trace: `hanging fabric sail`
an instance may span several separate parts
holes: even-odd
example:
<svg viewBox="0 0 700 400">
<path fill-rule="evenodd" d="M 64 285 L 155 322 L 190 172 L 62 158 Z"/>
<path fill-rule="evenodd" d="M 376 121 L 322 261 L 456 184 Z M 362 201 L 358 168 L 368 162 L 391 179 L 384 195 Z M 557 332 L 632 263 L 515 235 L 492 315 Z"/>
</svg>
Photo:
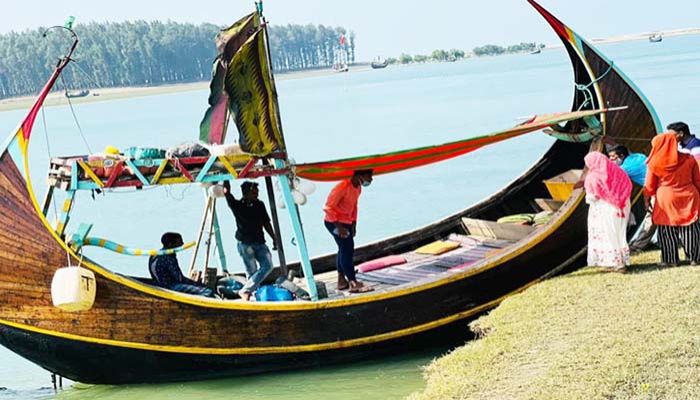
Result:
<svg viewBox="0 0 700 400">
<path fill-rule="evenodd" d="M 215 39 L 218 54 L 213 64 L 212 79 L 210 86 L 209 106 L 200 125 L 200 140 L 207 143 L 220 144 L 224 143 L 229 115 L 229 96 L 224 89 L 224 82 L 229 65 L 234 56 L 245 42 L 260 28 L 258 12 L 254 12 L 242 18 L 229 27 L 221 31 Z"/>
<path fill-rule="evenodd" d="M 268 156 L 272 153 L 285 151 L 285 145 L 280 126 L 276 94 L 272 80 L 265 37 L 266 31 L 261 28 L 252 35 L 234 56 L 226 71 L 225 84 L 225 89 L 229 97 L 229 107 L 239 132 L 239 143 L 242 150 L 260 157 Z"/>
<path fill-rule="evenodd" d="M 299 164 L 294 166 L 296 175 L 306 179 L 318 181 L 333 181 L 349 178 L 355 170 L 372 169 L 375 175 L 395 172 L 453 158 L 481 148 L 481 147 L 545 128 L 563 122 L 570 121 L 603 113 L 609 110 L 603 109 L 540 115 L 510 129 L 491 134 L 435 146 L 430 146 L 395 152 L 344 159 L 313 163 Z"/>
</svg>

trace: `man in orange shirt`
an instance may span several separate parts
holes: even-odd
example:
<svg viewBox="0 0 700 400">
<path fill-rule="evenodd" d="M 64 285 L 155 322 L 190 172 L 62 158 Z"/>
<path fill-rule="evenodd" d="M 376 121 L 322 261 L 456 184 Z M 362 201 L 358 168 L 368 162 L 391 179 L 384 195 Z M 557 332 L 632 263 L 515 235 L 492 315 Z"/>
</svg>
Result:
<svg viewBox="0 0 700 400">
<path fill-rule="evenodd" d="M 373 170 L 357 170 L 350 179 L 343 180 L 335 186 L 330 193 L 323 209 L 325 213 L 324 224 L 333 237 L 338 247 L 338 251 L 336 260 L 338 273 L 338 290 L 350 289 L 353 294 L 372 290 L 356 280 L 353 258 L 354 250 L 354 237 L 356 233 L 357 211 L 358 200 L 363 187 L 369 186 L 373 179 Z"/>
</svg>

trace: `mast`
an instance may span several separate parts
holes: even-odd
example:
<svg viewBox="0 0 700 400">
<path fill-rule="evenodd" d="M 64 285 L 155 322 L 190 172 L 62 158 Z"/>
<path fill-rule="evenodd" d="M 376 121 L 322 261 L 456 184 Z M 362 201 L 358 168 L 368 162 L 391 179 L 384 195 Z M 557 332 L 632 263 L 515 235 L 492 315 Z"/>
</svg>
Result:
<svg viewBox="0 0 700 400">
<path fill-rule="evenodd" d="M 289 176 L 285 175 L 280 175 L 279 180 L 283 197 L 296 241 L 297 250 L 304 275 L 306 279 L 310 296 L 313 301 L 318 301 L 318 294 L 311 264 L 301 222 L 300 215 L 292 196 L 291 183 Z M 262 24 L 266 53 L 269 78 L 272 89 L 272 97 L 271 101 L 274 102 L 277 124 L 282 137 L 284 137 L 282 127 L 275 83 L 270 53 L 269 39 L 266 20 L 263 15 L 263 7 L 262 0 L 255 2 Z M 286 156 L 284 161 L 276 158 L 273 161 L 276 168 L 284 168 L 289 162 Z"/>
</svg>

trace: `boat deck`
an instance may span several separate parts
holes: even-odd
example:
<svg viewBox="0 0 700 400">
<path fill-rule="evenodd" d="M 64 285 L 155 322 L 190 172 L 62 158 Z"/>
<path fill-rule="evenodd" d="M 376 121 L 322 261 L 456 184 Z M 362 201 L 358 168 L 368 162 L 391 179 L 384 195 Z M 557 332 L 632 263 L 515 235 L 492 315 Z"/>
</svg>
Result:
<svg viewBox="0 0 700 400">
<path fill-rule="evenodd" d="M 446 240 L 459 243 L 459 247 L 438 255 L 419 254 L 413 251 L 400 254 L 406 259 L 406 263 L 387 267 L 367 272 L 357 272 L 357 279 L 363 282 L 367 286 L 372 287 L 374 291 L 362 293 L 351 293 L 347 290 L 337 290 L 337 271 L 331 271 L 316 275 L 315 279 L 325 284 L 328 294 L 328 300 L 333 300 L 349 296 L 356 296 L 390 290 L 398 286 L 414 283 L 421 280 L 434 278 L 438 275 L 465 271 L 476 265 L 479 261 L 502 252 L 510 245 L 515 243 L 515 240 L 496 239 L 470 235 L 452 233 Z M 304 280 L 297 282 L 298 286 L 308 289 Z"/>
</svg>

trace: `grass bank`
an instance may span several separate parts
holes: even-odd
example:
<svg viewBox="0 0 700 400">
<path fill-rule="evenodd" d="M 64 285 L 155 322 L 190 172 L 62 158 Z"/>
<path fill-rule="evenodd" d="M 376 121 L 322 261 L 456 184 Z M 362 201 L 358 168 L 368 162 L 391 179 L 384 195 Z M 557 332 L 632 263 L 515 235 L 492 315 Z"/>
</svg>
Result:
<svg viewBox="0 0 700 400">
<path fill-rule="evenodd" d="M 569 275 L 548 280 L 504 301 L 499 307 L 470 324 L 473 330 L 482 337 L 432 362 L 425 370 L 426 386 L 424 391 L 412 394 L 411 399 L 696 399 L 700 394 L 700 268 L 687 266 L 660 270 L 656 266 L 660 254 L 656 251 L 635 256 L 629 274 L 608 273 L 596 268 L 586 268 Z"/>
</svg>

